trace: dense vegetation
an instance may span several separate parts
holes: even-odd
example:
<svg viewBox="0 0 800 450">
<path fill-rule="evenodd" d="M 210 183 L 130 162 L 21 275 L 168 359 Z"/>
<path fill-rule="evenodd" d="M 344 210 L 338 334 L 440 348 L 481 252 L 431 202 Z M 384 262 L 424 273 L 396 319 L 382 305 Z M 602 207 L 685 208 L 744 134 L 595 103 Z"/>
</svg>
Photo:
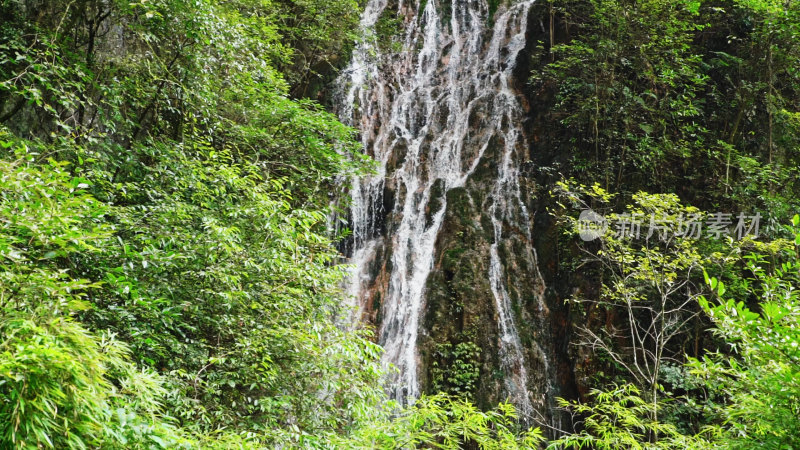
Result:
<svg viewBox="0 0 800 450">
<path fill-rule="evenodd" d="M 484 414 L 460 400 L 437 396 L 403 412 L 387 401 L 380 385 L 379 348 L 371 342 L 369 331 L 340 326 L 347 314 L 339 287 L 343 271 L 327 228 L 332 180 L 369 170 L 351 131 L 309 99 L 355 39 L 360 6 L 353 0 L 129 1 L 108 0 L 7 1 L 0 5 L 0 145 L 0 448 L 221 448 L 293 446 L 394 447 L 397 442 L 460 441 L 522 442 L 537 435 L 519 435 L 510 408 Z"/>
<path fill-rule="evenodd" d="M 371 170 L 350 130 L 315 102 L 356 39 L 360 4 L 354 0 L 0 0 L 0 448 L 375 448 L 428 447 L 533 448 L 544 445 L 540 430 L 522 431 L 509 404 L 480 412 L 466 398 L 434 395 L 403 409 L 386 399 L 381 384 L 380 351 L 367 330 L 341 326 L 348 314 L 339 286 L 343 272 L 328 225 L 335 180 Z M 597 324 L 601 312 L 619 318 L 642 337 L 632 347 L 600 325 L 582 330 L 597 358 L 595 389 L 580 402 L 562 402 L 574 414 L 576 428 L 550 444 L 554 448 L 797 448 L 800 434 L 800 301 L 797 295 L 800 236 L 797 201 L 800 124 L 800 4 L 774 0 L 550 0 L 550 40 L 541 42 L 541 61 L 535 63 L 530 86 L 546 107 L 553 161 L 541 161 L 542 172 L 574 179 L 559 185 L 557 214 L 570 234 L 572 203 L 614 212 L 622 208 L 675 216 L 709 210 L 763 212 L 761 240 L 628 241 L 610 234 L 580 249 L 571 233 L 564 241 L 567 267 L 587 251 L 604 287 L 596 298 L 575 298 L 575 323 Z M 455 348 L 441 352 L 456 356 L 475 350 Z M 469 391 L 473 378 L 458 381 Z M 453 384 L 444 372 L 438 384 Z"/>
<path fill-rule="evenodd" d="M 547 125 L 555 130 L 547 144 L 556 147 L 558 158 L 549 164 L 553 169 L 620 194 L 623 204 L 638 190 L 675 194 L 701 208 L 743 211 L 757 209 L 785 221 L 797 203 L 792 193 L 797 191 L 800 95 L 800 42 L 797 38 L 800 9 L 792 2 L 761 0 L 702 1 L 621 0 L 567 1 L 554 0 L 550 3 L 551 23 L 548 40 L 542 43 L 542 64 L 532 73 L 531 86 L 547 103 Z"/>
<path fill-rule="evenodd" d="M 702 1 L 698 0 L 602 0 L 570 1 L 550 0 L 546 6 L 551 25 L 539 45 L 530 80 L 531 96 L 545 108 L 537 120 L 545 151 L 539 162 L 540 182 L 552 186 L 555 200 L 550 207 L 565 234 L 559 245 L 561 269 L 570 286 L 585 286 L 590 279 L 597 289 L 581 290 L 570 299 L 576 357 L 585 390 L 578 401 L 561 403 L 572 413 L 576 425 L 554 446 L 570 448 L 797 448 L 800 405 L 798 270 L 798 163 L 800 144 L 800 6 L 793 2 L 765 0 Z M 591 208 L 606 216 L 610 227 L 591 243 L 580 240 L 576 210 Z M 706 225 L 722 217 L 716 213 L 729 213 L 728 233 L 688 232 L 690 220 Z M 733 233 L 741 213 L 748 217 L 760 214 L 759 238 Z M 640 216 L 641 235 L 624 234 L 619 225 Z"/>
</svg>

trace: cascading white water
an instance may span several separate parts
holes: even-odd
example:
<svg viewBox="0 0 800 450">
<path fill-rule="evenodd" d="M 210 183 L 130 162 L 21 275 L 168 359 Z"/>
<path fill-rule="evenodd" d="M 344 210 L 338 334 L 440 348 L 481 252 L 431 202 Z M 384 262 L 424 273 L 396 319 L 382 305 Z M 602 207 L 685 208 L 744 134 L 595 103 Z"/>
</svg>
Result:
<svg viewBox="0 0 800 450">
<path fill-rule="evenodd" d="M 419 396 L 417 341 L 423 307 L 426 281 L 434 266 L 435 242 L 445 216 L 447 191 L 465 185 L 494 141 L 503 144 L 489 211 L 495 239 L 491 246 L 488 276 L 497 311 L 501 359 L 507 393 L 524 415 L 532 411 L 524 353 L 515 325 L 499 250 L 504 221 L 516 216 L 530 234 L 529 219 L 520 195 L 515 154 L 527 146 L 520 128 L 524 115 L 518 95 L 511 87 L 512 72 L 519 54 L 524 49 L 528 12 L 534 0 L 511 1 L 497 9 L 491 28 L 487 0 L 451 0 L 448 24 L 437 0 L 423 1 L 424 11 L 417 11 L 419 4 L 399 0 L 397 12 L 405 21 L 403 51 L 383 56 L 373 36 L 358 44 L 351 63 L 341 77 L 337 102 L 341 119 L 360 130 L 365 151 L 379 163 L 375 174 L 352 180 L 351 226 L 353 243 L 351 263 L 355 266 L 349 288 L 354 299 L 362 298 L 378 248 L 390 248 L 391 256 L 388 284 L 382 303 L 379 342 L 385 349 L 384 361 L 399 369 L 388 381 L 394 397 L 403 402 Z M 372 30 L 387 6 L 387 0 L 369 0 L 362 19 L 362 28 Z M 391 232 L 383 237 L 376 226 L 388 215 L 392 218 Z M 383 211 L 387 183 L 391 186 L 393 211 Z"/>
</svg>

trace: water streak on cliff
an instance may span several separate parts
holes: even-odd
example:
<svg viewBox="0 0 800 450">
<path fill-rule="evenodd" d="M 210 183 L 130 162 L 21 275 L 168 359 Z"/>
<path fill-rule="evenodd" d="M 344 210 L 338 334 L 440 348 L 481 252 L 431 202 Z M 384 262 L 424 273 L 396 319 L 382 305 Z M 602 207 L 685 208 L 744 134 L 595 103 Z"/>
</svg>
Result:
<svg viewBox="0 0 800 450">
<path fill-rule="evenodd" d="M 519 95 L 512 87 L 513 69 L 524 46 L 528 15 L 533 0 L 511 2 L 501 6 L 491 18 L 486 0 L 406 1 L 369 0 L 362 19 L 364 30 L 374 30 L 381 17 L 398 17 L 403 21 L 402 36 L 396 37 L 399 46 L 380 45 L 374 34 L 357 45 L 350 65 L 341 76 L 337 101 L 341 119 L 359 129 L 365 151 L 379 163 L 375 174 L 352 180 L 350 222 L 352 233 L 351 262 L 355 267 L 349 287 L 357 301 L 380 303 L 379 343 L 386 348 L 385 361 L 399 368 L 387 383 L 395 398 L 404 401 L 420 395 L 418 341 L 425 299 L 426 282 L 434 267 L 435 245 L 445 217 L 448 191 L 464 186 L 485 158 L 494 158 L 497 171 L 489 197 L 492 238 L 487 276 L 493 293 L 499 332 L 498 344 L 506 393 L 527 416 L 533 408 L 528 390 L 528 377 L 525 358 L 506 285 L 506 273 L 499 249 L 505 227 L 510 221 L 530 237 L 530 219 L 521 197 L 517 161 L 527 146 L 521 127 L 525 116 Z M 385 288 L 379 297 L 368 289 L 379 271 L 385 272 Z"/>
</svg>

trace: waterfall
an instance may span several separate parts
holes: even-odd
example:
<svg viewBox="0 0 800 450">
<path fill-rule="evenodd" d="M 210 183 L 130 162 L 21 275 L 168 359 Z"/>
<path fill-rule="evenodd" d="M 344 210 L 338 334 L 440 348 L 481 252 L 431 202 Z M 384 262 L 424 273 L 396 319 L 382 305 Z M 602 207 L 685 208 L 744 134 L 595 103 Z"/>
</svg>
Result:
<svg viewBox="0 0 800 450">
<path fill-rule="evenodd" d="M 374 174 L 352 180 L 350 222 L 352 232 L 350 296 L 363 303 L 380 250 L 387 249 L 385 292 L 380 300 L 379 343 L 385 348 L 384 361 L 399 369 L 386 381 L 392 395 L 403 404 L 420 395 L 418 341 L 425 299 L 425 283 L 434 267 L 435 244 L 444 220 L 448 190 L 464 186 L 484 159 L 490 146 L 500 144 L 495 183 L 489 195 L 490 207 L 485 212 L 491 219 L 493 239 L 489 253 L 488 273 L 500 335 L 498 344 L 506 393 L 525 416 L 532 411 L 525 358 L 505 280 L 505 271 L 500 252 L 505 222 L 512 221 L 530 237 L 530 220 L 519 188 L 517 160 L 527 147 L 521 125 L 525 116 L 519 96 L 511 87 L 512 73 L 519 55 L 526 45 L 525 33 L 532 0 L 504 2 L 491 19 L 487 0 L 443 0 L 392 1 L 398 9 L 389 11 L 388 0 L 368 0 L 361 24 L 367 36 L 357 44 L 352 61 L 340 78 L 336 102 L 340 118 L 360 131 L 364 150 L 378 162 Z M 377 38 L 371 32 L 385 12 L 403 19 L 402 48 L 383 55 Z"/>
</svg>

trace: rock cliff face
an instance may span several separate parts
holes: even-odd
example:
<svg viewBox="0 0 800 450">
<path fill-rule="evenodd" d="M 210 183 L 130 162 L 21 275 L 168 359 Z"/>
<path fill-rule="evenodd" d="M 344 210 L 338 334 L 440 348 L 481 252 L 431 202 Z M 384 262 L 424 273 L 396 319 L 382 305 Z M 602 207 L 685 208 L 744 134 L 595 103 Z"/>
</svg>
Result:
<svg viewBox="0 0 800 450">
<path fill-rule="evenodd" d="M 379 163 L 374 175 L 351 181 L 350 229 L 354 232 L 344 248 L 354 268 L 349 288 L 365 320 L 377 326 L 379 343 L 386 347 L 385 360 L 399 369 L 386 383 L 395 398 L 405 402 L 427 391 L 442 390 L 467 393 L 482 406 L 510 398 L 527 422 L 559 426 L 553 398 L 569 388 L 569 366 L 564 346 L 566 323 L 558 296 L 548 287 L 554 231 L 541 211 L 544 204 L 529 173 L 536 148 L 531 120 L 535 113 L 522 93 L 526 65 L 539 21 L 534 1 L 438 0 L 369 0 L 361 24 L 371 37 L 357 46 L 351 63 L 340 78 L 335 103 L 341 118 L 360 130 L 365 151 Z"/>
</svg>

